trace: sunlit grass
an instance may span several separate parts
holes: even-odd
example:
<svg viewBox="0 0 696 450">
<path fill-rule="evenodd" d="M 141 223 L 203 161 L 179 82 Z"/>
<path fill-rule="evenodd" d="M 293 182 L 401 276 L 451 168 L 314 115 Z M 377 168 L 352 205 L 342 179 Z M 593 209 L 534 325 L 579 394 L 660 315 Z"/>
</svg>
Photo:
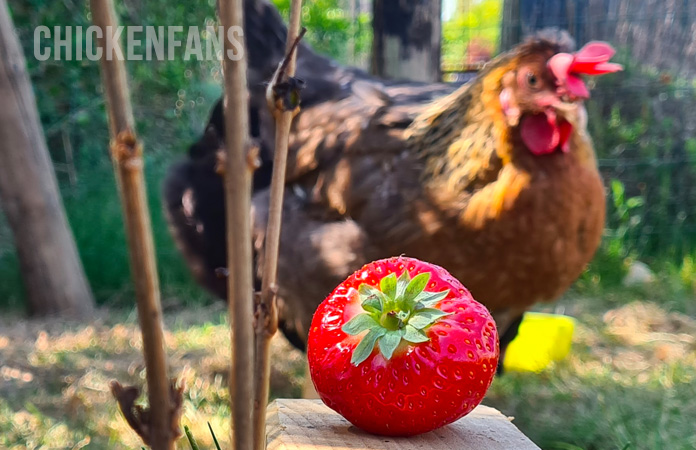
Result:
<svg viewBox="0 0 696 450">
<path fill-rule="evenodd" d="M 137 320 L 133 313 L 101 311 L 101 318 L 86 326 L 45 320 L 22 323 L 15 317 L 0 320 L 0 449 L 80 448 L 139 449 L 141 443 L 122 418 L 108 389 L 108 384 L 113 378 L 127 384 L 143 385 L 145 376 Z M 173 371 L 185 387 L 183 423 L 190 428 L 201 448 L 212 448 L 213 442 L 208 426 L 209 421 L 224 447 L 229 431 L 229 407 L 227 393 L 227 366 L 229 358 L 229 330 L 223 305 L 216 305 L 208 308 L 198 308 L 196 312 L 180 311 L 167 319 L 166 342 Z M 275 365 L 272 377 L 273 394 L 285 397 L 299 396 L 304 368 L 303 356 L 283 340 L 278 338 L 273 345 Z M 190 448 L 185 438 L 179 441 L 178 448 Z"/>
<path fill-rule="evenodd" d="M 563 302 L 580 320 L 570 357 L 541 374 L 509 373 L 495 381 L 485 402 L 516 418 L 514 423 L 544 449 L 572 450 L 577 449 L 696 449 L 693 420 L 696 415 L 696 322 L 692 317 L 667 310 L 654 303 L 632 302 L 603 313 L 589 313 L 584 309 L 597 310 L 590 300 L 568 299 Z"/>
</svg>

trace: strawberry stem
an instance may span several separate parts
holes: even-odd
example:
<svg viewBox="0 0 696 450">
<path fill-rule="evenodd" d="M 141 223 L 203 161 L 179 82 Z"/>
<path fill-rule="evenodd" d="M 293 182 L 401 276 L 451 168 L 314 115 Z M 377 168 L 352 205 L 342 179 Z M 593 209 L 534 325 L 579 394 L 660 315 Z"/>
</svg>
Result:
<svg viewBox="0 0 696 450">
<path fill-rule="evenodd" d="M 401 320 L 397 318 L 397 314 L 396 311 L 390 311 L 383 314 L 380 323 L 383 327 L 389 330 L 394 331 L 402 328 L 402 324 Z"/>
</svg>

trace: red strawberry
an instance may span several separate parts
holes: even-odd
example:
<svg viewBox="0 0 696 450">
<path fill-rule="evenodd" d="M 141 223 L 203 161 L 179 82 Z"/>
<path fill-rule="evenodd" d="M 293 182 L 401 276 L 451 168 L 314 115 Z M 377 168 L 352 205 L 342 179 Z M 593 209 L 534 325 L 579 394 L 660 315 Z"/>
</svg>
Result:
<svg viewBox="0 0 696 450">
<path fill-rule="evenodd" d="M 400 257 L 372 262 L 356 272 L 334 290 L 321 304 L 314 315 L 308 338 L 308 356 L 312 380 L 322 400 L 356 426 L 371 433 L 396 436 L 414 435 L 432 430 L 455 421 L 473 410 L 481 401 L 492 381 L 499 357 L 498 336 L 494 321 L 485 307 L 474 300 L 468 291 L 443 268 L 411 258 Z"/>
</svg>

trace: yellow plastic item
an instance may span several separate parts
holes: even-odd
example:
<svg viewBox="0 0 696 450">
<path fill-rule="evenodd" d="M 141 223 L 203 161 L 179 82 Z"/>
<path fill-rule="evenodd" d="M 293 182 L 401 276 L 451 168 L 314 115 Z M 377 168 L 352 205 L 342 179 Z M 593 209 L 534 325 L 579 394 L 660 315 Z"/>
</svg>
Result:
<svg viewBox="0 0 696 450">
<path fill-rule="evenodd" d="M 567 316 L 550 314 L 527 312 L 524 316 L 519 328 L 518 334 L 508 346 L 503 363 L 503 368 L 508 371 L 529 372 L 539 372 L 545 369 L 554 361 L 559 361 L 565 358 L 570 351 L 575 325 L 575 320 Z"/>
</svg>

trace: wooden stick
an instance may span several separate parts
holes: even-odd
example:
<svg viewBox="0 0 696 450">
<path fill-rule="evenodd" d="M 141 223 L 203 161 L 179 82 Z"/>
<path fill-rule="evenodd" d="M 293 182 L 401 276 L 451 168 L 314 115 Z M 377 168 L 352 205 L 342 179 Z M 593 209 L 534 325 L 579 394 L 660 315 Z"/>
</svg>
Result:
<svg viewBox="0 0 696 450">
<path fill-rule="evenodd" d="M 102 77 L 105 89 L 112 141 L 111 148 L 122 203 L 129 248 L 131 269 L 135 287 L 139 320 L 143 338 L 143 348 L 146 368 L 150 410 L 147 415 L 149 435 L 143 438 L 154 450 L 173 450 L 178 428 L 178 413 L 174 412 L 171 406 L 170 382 L 168 377 L 158 279 L 152 234 L 143 171 L 142 146 L 135 136 L 134 121 L 124 63 L 118 56 L 121 41 L 113 39 L 114 55 L 107 55 L 105 39 L 108 31 L 116 32 L 117 20 L 112 0 L 90 0 L 93 23 L 102 29 L 102 36 L 98 42 L 103 51 L 101 59 Z"/>
<path fill-rule="evenodd" d="M 270 367 L 270 350 L 271 340 L 278 327 L 278 318 L 276 292 L 277 269 L 280 235 L 282 220 L 282 210 L 290 129 L 292 120 L 297 111 L 287 109 L 282 101 L 269 101 L 269 106 L 276 120 L 275 148 L 269 207 L 269 216 L 265 238 L 265 255 L 263 268 L 261 297 L 256 310 L 255 337 L 256 349 L 254 377 L 256 381 L 254 412 L 254 430 L 255 450 L 264 450 L 266 445 L 265 430 L 266 408 L 269 395 Z M 301 0 L 292 0 L 290 18 L 286 46 L 286 57 L 279 67 L 268 89 L 267 100 L 272 99 L 274 90 L 278 83 L 285 82 L 295 74 L 296 50 L 300 38 Z"/>
<path fill-rule="evenodd" d="M 235 61 L 231 58 L 236 49 L 227 37 L 224 44 L 225 108 L 226 161 L 224 174 L 225 180 L 228 268 L 228 298 L 231 333 L 231 347 L 230 398 L 232 411 L 231 436 L 232 447 L 236 450 L 249 450 L 253 448 L 252 414 L 254 385 L 253 380 L 254 355 L 252 253 L 250 209 L 251 205 L 251 178 L 253 167 L 248 160 L 246 151 L 250 150 L 248 136 L 248 95 L 245 54 Z M 243 24 L 243 9 L 242 0 L 220 0 L 220 17 L 225 35 L 234 27 L 240 30 Z M 238 33 L 237 41 L 245 48 L 243 35 Z"/>
</svg>

